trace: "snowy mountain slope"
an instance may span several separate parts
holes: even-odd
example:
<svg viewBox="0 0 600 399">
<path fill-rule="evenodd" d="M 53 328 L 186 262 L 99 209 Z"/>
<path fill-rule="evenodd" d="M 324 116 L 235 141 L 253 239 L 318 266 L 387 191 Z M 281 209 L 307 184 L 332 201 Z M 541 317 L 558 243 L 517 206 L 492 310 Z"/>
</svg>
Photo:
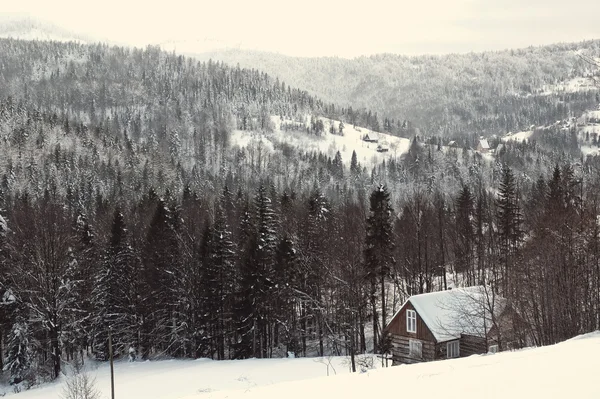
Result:
<svg viewBox="0 0 600 399">
<path fill-rule="evenodd" d="M 265 399 L 287 397 L 291 391 L 295 397 L 318 398 L 379 398 L 389 396 L 390 392 L 396 392 L 403 397 L 452 398 L 468 399 L 493 398 L 566 398 L 575 396 L 579 398 L 600 398 L 600 386 L 597 382 L 597 372 L 600 368 L 600 332 L 595 332 L 552 346 L 488 355 L 473 356 L 465 358 L 389 368 L 356 375 L 347 375 L 304 381 L 298 381 L 243 390 L 217 392 L 186 397 L 186 399 L 216 398 L 256 398 Z"/>
<path fill-rule="evenodd" d="M 233 132 L 231 139 L 232 144 L 241 147 L 246 147 L 262 143 L 264 151 L 274 151 L 275 144 L 286 143 L 304 152 L 319 152 L 333 158 L 338 150 L 345 165 L 350 166 L 352 152 L 356 151 L 358 162 L 364 166 L 371 166 L 383 160 L 398 157 L 407 152 L 411 140 L 381 133 L 374 133 L 378 139 L 377 143 L 363 141 L 365 135 L 375 136 L 371 130 L 346 124 L 342 135 L 328 133 L 332 122 L 337 133 L 340 121 L 324 118 L 320 118 L 324 123 L 324 132 L 320 135 L 309 134 L 305 132 L 293 131 L 285 131 L 281 126 L 287 123 L 297 123 L 290 120 L 282 120 L 276 116 L 272 116 L 273 132 L 267 133 L 260 133 L 237 130 Z M 377 151 L 378 146 L 382 146 L 388 149 L 387 153 Z M 304 127 L 310 124 L 302 121 Z M 311 120 L 308 115 L 305 120 Z"/>
</svg>

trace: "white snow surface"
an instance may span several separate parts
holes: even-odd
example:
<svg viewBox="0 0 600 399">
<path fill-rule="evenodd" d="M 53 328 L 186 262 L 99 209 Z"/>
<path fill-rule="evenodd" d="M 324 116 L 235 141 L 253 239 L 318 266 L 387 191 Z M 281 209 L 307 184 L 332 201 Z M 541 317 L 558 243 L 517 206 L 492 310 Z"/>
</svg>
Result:
<svg viewBox="0 0 600 399">
<path fill-rule="evenodd" d="M 520 142 L 524 141 L 529 140 L 529 139 L 533 133 L 533 129 L 528 131 L 524 131 L 515 133 L 509 133 L 500 139 L 503 141 L 516 141 Z"/>
<path fill-rule="evenodd" d="M 392 391 L 405 396 L 424 396 L 429 398 L 462 399 L 501 398 L 600 398 L 600 386 L 597 382 L 597 374 L 600 369 L 600 332 L 594 332 L 552 346 L 508 352 L 394 367 L 349 375 L 347 360 L 341 357 L 331 359 L 338 375 L 331 370 L 328 377 L 325 364 L 310 358 L 230 361 L 191 360 L 187 361 L 178 360 L 128 363 L 119 361 L 115 366 L 116 398 L 171 399 L 227 399 L 332 398 L 359 399 L 387 397 Z M 8 387 L 6 396 L 18 399 L 58 399 L 63 382 L 54 383 L 23 392 L 14 397 Z M 97 386 L 101 391 L 101 399 L 110 398 L 109 368 L 105 363 L 92 373 L 97 379 Z"/>
<path fill-rule="evenodd" d="M 552 346 L 486 355 L 474 355 L 470 357 L 410 365 L 406 365 L 371 371 L 363 374 L 326 377 L 308 381 L 300 381 L 261 387 L 256 389 L 221 392 L 187 397 L 184 399 L 233 399 L 317 398 L 342 398 L 346 399 L 385 398 L 390 396 L 456 399 L 480 399 L 563 398 L 595 399 L 600 398 L 600 385 L 597 381 L 600 364 L 600 332 L 595 332 Z"/>
<path fill-rule="evenodd" d="M 584 156 L 595 156 L 600 155 L 600 148 L 598 147 L 586 145 L 582 145 L 581 147 L 581 151 Z"/>
<path fill-rule="evenodd" d="M 481 286 L 475 286 L 415 295 L 411 296 L 407 301 L 411 303 L 420 317 L 430 330 L 438 343 L 460 338 L 461 334 L 465 334 L 482 337 L 492 326 L 491 310 L 497 316 L 505 309 L 506 301 L 502 298 L 493 296 L 490 291 Z M 394 316 L 405 306 L 406 301 Z"/>
<path fill-rule="evenodd" d="M 542 85 L 542 91 L 540 94 L 544 95 L 548 95 L 560 93 L 572 93 L 593 91 L 598 90 L 595 82 L 593 78 L 587 77 L 583 77 L 579 76 L 556 84 L 552 84 Z"/>
<path fill-rule="evenodd" d="M 121 361 L 115 363 L 115 394 L 116 398 L 175 399 L 187 397 L 205 397 L 204 394 L 225 390 L 247 390 L 271 384 L 315 378 L 327 376 L 327 365 L 330 360 L 329 375 L 350 373 L 348 357 L 339 357 L 326 358 L 292 358 L 213 361 L 209 359 L 187 360 L 166 360 L 131 362 Z M 15 399 L 58 399 L 62 393 L 66 376 L 62 376 L 57 382 L 39 386 L 12 396 L 12 387 L 6 386 L 0 387 L 0 397 L 4 392 Z M 110 375 L 108 364 L 104 363 L 100 365 L 88 362 L 91 367 L 90 376 L 96 378 L 96 387 L 101 393 L 101 399 L 110 399 Z M 362 357 L 376 367 L 381 365 L 381 360 L 373 359 L 372 355 Z"/>
</svg>

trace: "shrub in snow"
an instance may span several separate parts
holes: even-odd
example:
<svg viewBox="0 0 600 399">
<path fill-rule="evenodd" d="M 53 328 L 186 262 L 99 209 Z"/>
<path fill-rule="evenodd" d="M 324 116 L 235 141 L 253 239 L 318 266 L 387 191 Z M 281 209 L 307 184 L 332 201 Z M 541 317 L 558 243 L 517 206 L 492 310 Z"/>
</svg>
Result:
<svg viewBox="0 0 600 399">
<path fill-rule="evenodd" d="M 133 362 L 135 361 L 137 356 L 136 353 L 136 349 L 133 347 L 129 347 L 128 352 L 128 356 L 129 362 Z"/>
<path fill-rule="evenodd" d="M 95 386 L 96 383 L 95 378 L 91 377 L 83 368 L 82 364 L 76 361 L 72 367 L 72 375 L 66 379 L 61 396 L 62 399 L 100 399 L 101 395 Z"/>
</svg>

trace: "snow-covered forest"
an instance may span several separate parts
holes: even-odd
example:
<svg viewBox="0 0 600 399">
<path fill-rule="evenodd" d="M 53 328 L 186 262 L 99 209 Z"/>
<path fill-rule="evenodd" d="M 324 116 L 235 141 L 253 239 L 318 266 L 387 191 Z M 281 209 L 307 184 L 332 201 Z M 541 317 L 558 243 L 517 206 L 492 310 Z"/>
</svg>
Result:
<svg viewBox="0 0 600 399">
<path fill-rule="evenodd" d="M 211 62 L 202 63 L 154 48 L 136 49 L 68 43 L 0 40 L 0 202 L 1 364 L 14 380 L 33 384 L 58 377 L 66 362 L 89 355 L 106 361 L 109 331 L 117 357 L 143 359 L 168 357 L 230 359 L 333 354 L 346 355 L 390 350 L 381 329 L 407 295 L 443 289 L 452 284 L 487 284 L 511 301 L 528 323 L 537 344 L 551 344 L 600 327 L 600 226 L 599 221 L 600 157 L 582 155 L 577 125 L 547 125 L 526 142 L 491 140 L 496 152 L 483 154 L 474 150 L 479 133 L 464 133 L 453 147 L 437 130 L 416 132 L 408 117 L 395 120 L 365 109 L 355 110 L 329 104 L 262 72 Z M 324 130 L 324 118 L 411 138 L 408 152 L 365 166 L 353 156 L 351 160 L 281 143 L 269 148 L 231 143 L 232 131 L 261 133 L 273 130 L 273 117 L 297 121 L 286 128 L 307 135 L 343 135 L 343 128 Z M 517 102 L 509 112 L 523 114 Z"/>
</svg>

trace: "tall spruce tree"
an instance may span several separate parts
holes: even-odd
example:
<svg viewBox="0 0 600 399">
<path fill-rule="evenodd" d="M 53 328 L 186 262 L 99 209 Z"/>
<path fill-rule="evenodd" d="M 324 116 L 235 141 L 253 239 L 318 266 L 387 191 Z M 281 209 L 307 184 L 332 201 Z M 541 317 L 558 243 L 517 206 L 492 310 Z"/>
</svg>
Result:
<svg viewBox="0 0 600 399">
<path fill-rule="evenodd" d="M 466 274 L 469 285 L 475 285 L 473 261 L 474 234 L 472 221 L 474 209 L 474 201 L 469 187 L 464 185 L 455 203 L 456 212 L 455 217 L 457 239 L 455 241 L 456 265 L 455 270 Z"/>
<path fill-rule="evenodd" d="M 514 274 L 518 271 L 514 270 L 516 260 L 516 254 L 522 240 L 523 236 L 522 224 L 523 220 L 519 202 L 519 194 L 514 176 L 510 167 L 503 165 L 501 181 L 499 187 L 496 202 L 496 220 L 498 228 L 498 235 L 500 242 L 500 255 L 503 266 L 502 287 L 507 296 L 514 288 L 513 284 Z"/>
<path fill-rule="evenodd" d="M 135 279 L 135 257 L 129 241 L 125 219 L 121 210 L 118 206 L 114 213 L 110 239 L 104 252 L 103 258 L 96 276 L 94 289 L 92 293 L 92 301 L 95 317 L 93 323 L 93 352 L 98 360 L 108 360 L 108 335 L 110 330 L 113 342 L 113 351 L 116 357 L 122 356 L 128 353 L 130 348 L 136 348 L 138 331 L 137 319 Z"/>
<path fill-rule="evenodd" d="M 370 284 L 370 298 L 373 315 L 374 346 L 377 350 L 381 331 L 379 327 L 379 319 L 377 307 L 377 285 L 379 284 L 380 290 L 381 312 L 381 327 L 385 327 L 387 321 L 386 284 L 393 262 L 393 251 L 394 247 L 392 218 L 394 214 L 387 188 L 382 184 L 371 193 L 370 200 L 370 214 L 367 219 L 366 230 L 365 267 L 366 277 Z"/>
<path fill-rule="evenodd" d="M 231 231 L 227 223 L 227 218 L 223 210 L 223 198 L 216 204 L 215 219 L 213 226 L 208 226 L 204 235 L 202 253 L 202 282 L 204 303 L 203 310 L 205 327 L 209 333 L 208 347 L 210 355 L 220 360 L 225 359 L 225 352 L 227 344 L 231 344 L 233 325 L 232 311 L 234 303 L 233 298 L 234 292 L 235 264 L 234 260 L 235 250 Z"/>
<path fill-rule="evenodd" d="M 142 355 L 146 359 L 154 349 L 157 353 L 180 356 L 182 348 L 179 335 L 183 326 L 179 316 L 179 299 L 177 295 L 181 264 L 180 260 L 179 243 L 177 236 L 178 221 L 168 203 L 168 199 L 161 199 L 157 201 L 156 209 L 148 230 L 145 247 L 143 254 L 143 282 L 142 291 L 144 323 L 142 337 Z"/>
<path fill-rule="evenodd" d="M 316 320 L 319 343 L 319 355 L 324 355 L 325 308 L 323 302 L 327 278 L 327 270 L 326 266 L 328 259 L 327 249 L 328 235 L 333 232 L 327 230 L 327 223 L 330 211 L 330 205 L 321 191 L 315 190 L 307 202 L 307 220 L 304 228 L 302 254 L 303 266 L 303 278 L 301 284 L 301 289 L 308 296 L 302 304 L 302 313 L 301 318 L 303 329 L 303 353 L 305 350 L 306 342 L 305 338 L 307 333 L 306 324 L 307 319 Z"/>
<path fill-rule="evenodd" d="M 273 306 L 271 298 L 274 287 L 274 259 L 277 242 L 277 216 L 273 210 L 273 205 L 271 199 L 267 194 L 267 188 L 262 184 L 258 189 L 255 199 L 256 240 L 254 249 L 256 265 L 255 276 L 255 291 L 257 296 L 253 297 L 256 305 L 257 314 L 258 340 L 256 344 L 259 350 L 260 357 L 267 357 L 270 349 L 272 340 Z"/>
</svg>

